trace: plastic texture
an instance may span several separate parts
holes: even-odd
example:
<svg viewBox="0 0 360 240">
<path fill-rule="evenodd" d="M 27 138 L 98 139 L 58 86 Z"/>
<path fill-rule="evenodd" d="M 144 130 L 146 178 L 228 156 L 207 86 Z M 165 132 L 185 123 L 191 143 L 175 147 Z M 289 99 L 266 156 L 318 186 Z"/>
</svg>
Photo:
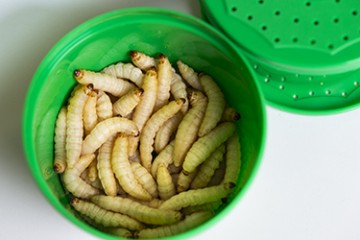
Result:
<svg viewBox="0 0 360 240">
<path fill-rule="evenodd" d="M 356 107 L 360 104 L 360 6 L 357 0 L 299 0 L 295 1 L 243 0 L 223 0 L 219 1 L 201 0 L 203 14 L 209 22 L 218 28 L 241 48 L 245 53 L 257 75 L 257 79 L 260 84 L 264 94 L 269 103 L 279 108 L 296 112 L 313 114 L 332 113 Z"/>
<path fill-rule="evenodd" d="M 154 56 L 160 53 L 166 54 L 173 63 L 180 59 L 198 71 L 203 71 L 213 76 L 224 92 L 227 100 L 240 112 L 242 117 L 237 126 L 242 148 L 242 169 L 235 193 L 228 202 L 226 207 L 222 210 L 210 221 L 195 229 L 172 238 L 184 239 L 201 231 L 211 226 L 228 212 L 245 193 L 259 165 L 264 146 L 265 134 L 265 116 L 264 101 L 254 77 L 253 71 L 242 55 L 231 42 L 211 26 L 200 20 L 184 14 L 172 11 L 149 8 L 134 8 L 114 11 L 91 19 L 73 30 L 61 39 L 45 57 L 33 77 L 25 102 L 23 120 L 23 142 L 29 166 L 38 185 L 51 204 L 64 216 L 82 229 L 102 239 L 120 239 L 104 233 L 86 224 L 72 209 L 69 204 L 69 196 L 62 187 L 59 176 L 53 171 L 53 140 L 55 120 L 61 106 L 65 104 L 72 88 L 76 83 L 72 76 L 74 69 L 86 69 L 98 71 L 106 66 L 119 61 L 129 62 L 129 50 L 138 50 Z"/>
</svg>

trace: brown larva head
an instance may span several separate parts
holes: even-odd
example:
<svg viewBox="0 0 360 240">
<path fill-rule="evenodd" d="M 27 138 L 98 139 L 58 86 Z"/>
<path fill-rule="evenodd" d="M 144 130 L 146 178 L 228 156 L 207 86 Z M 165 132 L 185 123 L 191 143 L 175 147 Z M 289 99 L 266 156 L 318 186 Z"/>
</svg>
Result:
<svg viewBox="0 0 360 240">
<path fill-rule="evenodd" d="M 203 72 L 200 72 L 198 75 L 199 78 L 206 76 L 207 75 Z"/>
<path fill-rule="evenodd" d="M 151 68 L 146 71 L 146 75 L 150 77 L 156 77 L 157 75 L 157 73 L 156 68 L 153 67 Z"/>
<path fill-rule="evenodd" d="M 76 69 L 75 71 L 74 69 L 73 75 L 76 80 L 77 80 L 81 79 L 84 75 L 84 71 L 82 70 Z"/>
<path fill-rule="evenodd" d="M 140 53 L 137 51 L 132 50 L 131 49 L 130 54 L 131 59 L 136 59 L 140 58 Z"/>
<path fill-rule="evenodd" d="M 228 182 L 226 186 L 228 189 L 233 189 L 236 185 L 236 183 L 232 182 Z"/>
<path fill-rule="evenodd" d="M 80 200 L 78 198 L 74 197 L 73 196 L 70 200 L 70 204 L 73 205 L 79 204 Z"/>
<path fill-rule="evenodd" d="M 159 59 L 159 63 L 162 64 L 167 60 L 167 57 L 163 54 L 161 53 L 158 58 Z"/>
<path fill-rule="evenodd" d="M 236 121 L 237 121 L 241 119 L 241 117 L 240 113 L 236 112 L 234 112 L 232 116 L 233 120 Z"/>
<path fill-rule="evenodd" d="M 205 98 L 205 95 L 201 92 L 196 90 L 192 90 L 189 95 L 189 100 L 191 105 L 193 105 L 198 101 L 201 99 Z"/>
<path fill-rule="evenodd" d="M 64 165 L 57 162 L 58 163 L 54 163 L 53 168 L 56 173 L 60 173 L 64 172 L 65 168 Z"/>
<path fill-rule="evenodd" d="M 186 103 L 186 99 L 185 98 L 181 98 L 176 100 L 175 100 L 178 105 L 182 105 Z"/>
<path fill-rule="evenodd" d="M 134 94 L 140 97 L 141 95 L 142 97 L 142 95 L 144 91 L 145 90 L 141 88 L 137 88 L 134 90 Z"/>
</svg>

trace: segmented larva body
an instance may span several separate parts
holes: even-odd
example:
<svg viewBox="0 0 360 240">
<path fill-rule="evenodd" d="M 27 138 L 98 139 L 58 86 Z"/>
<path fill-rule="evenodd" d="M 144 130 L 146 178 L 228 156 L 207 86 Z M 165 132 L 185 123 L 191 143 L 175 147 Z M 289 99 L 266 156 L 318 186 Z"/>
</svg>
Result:
<svg viewBox="0 0 360 240">
<path fill-rule="evenodd" d="M 109 96 L 103 91 L 98 91 L 98 95 L 96 109 L 99 122 L 105 120 L 105 119 L 113 117 L 113 108 L 111 100 Z"/>
<path fill-rule="evenodd" d="M 238 121 L 241 117 L 239 113 L 234 108 L 230 107 L 226 107 L 224 110 L 220 121 L 223 122 L 227 121 L 232 122 Z"/>
<path fill-rule="evenodd" d="M 195 170 L 193 172 L 186 174 L 182 171 L 181 172 L 179 175 L 177 183 L 177 190 L 178 192 L 182 192 L 188 190 L 190 186 L 190 185 L 197 174 L 197 172 L 199 171 Z"/>
<path fill-rule="evenodd" d="M 144 53 L 137 51 L 130 51 L 130 57 L 133 64 L 142 70 L 146 71 L 150 69 L 151 68 L 156 66 L 156 62 L 155 58 L 149 56 Z"/>
<path fill-rule="evenodd" d="M 97 159 L 95 158 L 90 164 L 90 166 L 89 164 L 87 171 L 88 169 L 88 178 L 90 182 L 94 182 L 96 181 L 98 177 L 97 164 Z"/>
<path fill-rule="evenodd" d="M 179 210 L 186 207 L 203 204 L 220 200 L 227 197 L 234 185 L 233 183 L 225 183 L 215 186 L 198 189 L 192 189 L 177 194 L 165 201 L 163 203 L 158 209 Z"/>
<path fill-rule="evenodd" d="M 181 210 L 184 215 L 189 215 L 196 212 L 205 211 L 209 211 L 213 213 L 223 204 L 223 200 L 217 200 L 217 201 L 206 203 L 204 204 L 191 206 L 184 208 Z"/>
<path fill-rule="evenodd" d="M 149 69 L 146 73 L 144 77 L 143 88 L 144 92 L 143 93 L 142 98 L 134 110 L 133 114 L 132 119 L 136 124 L 140 132 L 141 131 L 145 123 L 149 118 L 153 112 L 153 108 L 155 104 L 157 91 L 157 72 L 153 69 Z M 131 138 L 129 142 L 129 156 L 133 155 L 138 147 L 139 137 Z"/>
<path fill-rule="evenodd" d="M 72 168 L 79 158 L 81 154 L 81 150 L 83 138 L 84 129 L 83 128 L 83 110 L 87 99 L 89 94 L 91 94 L 92 90 L 91 86 L 82 86 L 77 89 L 74 93 L 72 97 L 70 97 L 68 106 L 67 110 L 66 123 L 66 151 L 67 167 Z"/>
<path fill-rule="evenodd" d="M 226 165 L 226 161 L 222 160 L 219 165 L 219 166 L 215 171 L 210 181 L 207 186 L 213 186 L 218 185 L 222 183 L 225 175 Z"/>
<path fill-rule="evenodd" d="M 84 215 L 88 217 L 96 223 L 101 225 L 105 227 L 121 227 L 126 228 L 130 230 L 139 230 L 145 227 L 144 225 L 138 221 L 126 215 L 121 214 L 106 210 L 100 207 L 93 203 L 89 202 L 77 198 L 71 199 L 71 204 L 75 210 Z"/>
<path fill-rule="evenodd" d="M 213 216 L 212 212 L 208 211 L 204 211 L 200 212 L 197 212 L 190 215 L 186 216 L 184 220 L 174 224 L 171 224 L 154 228 L 146 228 L 139 231 L 135 233 L 135 237 L 140 238 L 147 238 L 156 239 L 171 236 L 185 232 L 196 227 L 205 222 Z"/>
<path fill-rule="evenodd" d="M 162 210 L 150 207 L 142 204 L 135 200 L 132 200 L 128 198 L 117 197 L 113 197 L 102 195 L 98 195 L 91 198 L 92 202 L 105 209 L 115 212 L 121 213 L 129 216 L 139 221 L 147 224 L 164 225 L 170 224 L 178 222 L 182 219 L 182 215 L 179 211 L 166 210 Z"/>
<path fill-rule="evenodd" d="M 157 185 L 154 178 L 153 177 L 150 173 L 150 172 L 145 169 L 141 164 L 137 162 L 132 161 L 130 162 L 132 170 L 135 176 L 139 183 L 143 186 L 145 190 L 150 193 L 153 198 L 157 198 L 158 196 Z"/>
<path fill-rule="evenodd" d="M 172 118 L 168 119 L 160 128 L 156 134 L 154 146 L 156 152 L 159 153 L 169 142 L 171 138 L 178 128 L 179 125 L 183 118 L 183 114 L 180 110 L 179 112 L 175 114 Z"/>
<path fill-rule="evenodd" d="M 59 112 L 56 121 L 55 125 L 54 144 L 54 162 L 53 167 L 55 172 L 60 173 L 64 172 L 66 168 L 66 120 L 67 110 L 65 106 L 63 106 Z"/>
<path fill-rule="evenodd" d="M 132 170 L 128 157 L 128 137 L 123 134 L 119 134 L 115 141 L 112 153 L 112 157 L 111 161 L 112 163 L 112 168 L 114 172 L 116 177 L 118 180 L 120 185 L 127 193 L 136 198 L 147 201 L 152 199 L 152 197 L 137 180 L 135 175 Z"/>
<path fill-rule="evenodd" d="M 98 149 L 97 164 L 98 176 L 104 189 L 104 191 L 107 195 L 112 196 L 116 196 L 117 194 L 117 184 L 116 180 L 111 164 L 111 155 L 114 142 L 116 136 L 112 136 Z"/>
<path fill-rule="evenodd" d="M 127 239 L 133 238 L 133 236 L 132 232 L 125 228 L 119 227 L 115 228 L 109 228 L 105 230 L 108 233 L 114 236 L 125 238 L 129 238 Z"/>
<path fill-rule="evenodd" d="M 124 95 L 117 100 L 113 105 L 113 111 L 114 115 L 119 115 L 123 117 L 124 117 L 130 114 L 138 104 L 140 102 L 142 94 L 143 94 L 143 90 L 139 88 L 135 88 Z"/>
<path fill-rule="evenodd" d="M 134 122 L 128 119 L 120 117 L 112 117 L 114 118 L 109 118 L 103 121 L 98 123 L 92 131 L 86 137 L 83 142 L 82 147 L 82 154 L 88 154 L 93 153 L 111 136 L 117 133 L 121 132 L 125 134 L 133 136 L 138 136 L 139 132 Z"/>
<path fill-rule="evenodd" d="M 153 114 L 146 123 L 140 135 L 140 156 L 142 165 L 149 171 L 151 170 L 152 155 L 154 139 L 158 130 L 166 121 L 172 117 L 181 109 L 182 105 L 185 101 L 183 99 L 179 99 L 170 102 L 166 105 Z"/>
<path fill-rule="evenodd" d="M 94 87 L 94 89 L 101 90 L 109 93 L 113 95 L 114 96 L 119 97 L 123 95 L 135 87 L 135 85 L 123 79 L 120 79 L 109 75 L 104 73 L 96 72 L 85 70 L 75 70 L 74 72 L 74 76 L 75 78 L 79 83 L 84 85 L 88 84 L 92 84 Z"/>
<path fill-rule="evenodd" d="M 162 164 L 168 167 L 168 165 L 172 164 L 173 162 L 173 157 L 174 141 L 171 141 L 163 150 L 159 152 L 159 153 L 155 158 L 152 164 L 151 168 L 151 172 L 152 176 L 156 178 L 157 170 L 159 165 Z"/>
<path fill-rule="evenodd" d="M 198 134 L 199 137 L 203 136 L 212 130 L 218 123 L 221 119 L 225 106 L 225 100 L 224 95 L 221 90 L 213 79 L 209 75 L 203 74 L 199 76 L 201 85 L 202 84 L 204 91 L 208 98 L 208 103 L 203 121 L 201 124 Z"/>
<path fill-rule="evenodd" d="M 241 147 L 239 142 L 239 138 L 237 133 L 235 133 L 227 140 L 226 145 L 226 150 L 227 150 L 225 155 L 226 165 L 225 171 L 224 182 L 231 182 L 236 183 L 240 173 L 241 163 Z"/>
<path fill-rule="evenodd" d="M 200 167 L 198 172 L 195 177 L 191 183 L 191 188 L 194 189 L 206 187 L 210 181 L 214 174 L 216 169 L 219 167 L 220 163 L 223 159 L 223 156 L 225 152 L 225 146 L 226 145 L 222 144 L 208 157 Z"/>
<path fill-rule="evenodd" d="M 235 131 L 235 124 L 231 122 L 224 122 L 219 125 L 203 137 L 198 138 L 194 144 L 192 145 L 187 154 L 183 163 L 183 170 L 185 173 L 189 173 L 193 172 L 196 168 L 208 158 L 212 152 L 228 139 Z"/>
<path fill-rule="evenodd" d="M 186 85 L 183 81 L 180 75 L 175 72 L 172 72 L 172 77 L 171 82 L 170 91 L 175 99 L 179 99 L 182 98 L 186 100 L 186 101 L 183 105 L 181 111 L 184 115 L 187 111 L 189 106 L 187 90 L 187 86 Z"/>
<path fill-rule="evenodd" d="M 156 111 L 168 103 L 168 99 L 170 98 L 170 90 L 172 75 L 172 68 L 171 64 L 166 56 L 162 54 L 160 54 L 157 67 L 158 71 L 158 87 L 157 96 L 154 108 L 154 111 Z"/>
<path fill-rule="evenodd" d="M 86 135 L 94 128 L 98 121 L 96 106 L 97 102 L 97 95 L 95 91 L 92 91 L 87 100 L 84 107 L 83 112 L 83 116 L 85 135 Z"/>
<path fill-rule="evenodd" d="M 166 166 L 162 164 L 160 164 L 157 170 L 156 180 L 157 182 L 159 195 L 161 199 L 165 200 L 168 199 L 176 194 L 175 186 L 173 182 L 172 183 L 172 178 Z"/>
<path fill-rule="evenodd" d="M 207 104 L 207 99 L 204 94 L 198 91 L 192 91 L 190 98 L 190 103 L 192 106 L 185 115 L 180 123 L 175 137 L 174 150 L 174 155 L 173 157 L 175 166 L 181 166 L 186 155 L 191 146 L 197 138 L 198 131 L 204 116 Z"/>
<path fill-rule="evenodd" d="M 139 87 L 141 87 L 143 82 L 143 74 L 141 70 L 130 63 L 126 63 L 118 62 L 120 63 L 110 65 L 102 70 L 103 73 L 110 75 L 114 77 L 123 79 L 127 79 L 134 83 Z"/>
<path fill-rule="evenodd" d="M 181 60 L 177 61 L 178 68 L 183 79 L 192 87 L 198 90 L 202 91 L 203 89 L 203 87 L 200 82 L 198 75 L 194 70 L 194 69 L 190 67 L 181 61 L 179 61 Z"/>
<path fill-rule="evenodd" d="M 87 155 L 84 155 L 80 157 L 79 161 L 76 162 L 72 168 L 67 167 L 63 174 L 63 179 L 65 188 L 75 196 L 81 198 L 89 198 L 89 197 L 94 195 L 99 194 L 99 190 L 86 183 L 80 176 L 84 171 L 90 164 L 94 159 L 95 158 L 95 154 L 91 154 Z"/>
</svg>

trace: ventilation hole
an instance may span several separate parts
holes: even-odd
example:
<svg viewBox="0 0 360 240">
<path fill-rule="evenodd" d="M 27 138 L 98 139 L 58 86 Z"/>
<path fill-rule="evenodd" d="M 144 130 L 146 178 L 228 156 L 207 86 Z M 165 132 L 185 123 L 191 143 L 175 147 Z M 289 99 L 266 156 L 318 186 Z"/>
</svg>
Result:
<svg viewBox="0 0 360 240">
<path fill-rule="evenodd" d="M 252 20 L 253 18 L 252 14 L 251 16 L 250 14 L 247 18 L 248 20 Z"/>
<path fill-rule="evenodd" d="M 349 37 L 348 36 L 344 36 L 343 39 L 345 41 L 349 40 Z"/>
<path fill-rule="evenodd" d="M 314 96 L 314 92 L 312 91 L 310 91 L 309 94 L 309 96 Z"/>
<path fill-rule="evenodd" d="M 232 7 L 232 10 L 231 8 L 232 12 L 236 12 L 237 11 L 237 7 Z"/>
<path fill-rule="evenodd" d="M 273 40 L 277 43 L 280 42 L 280 38 L 276 38 Z"/>
<path fill-rule="evenodd" d="M 340 3 L 340 0 L 335 0 L 336 3 Z"/>
<path fill-rule="evenodd" d="M 282 85 L 280 85 L 279 88 L 280 90 L 284 90 L 284 86 Z"/>
<path fill-rule="evenodd" d="M 356 80 L 354 83 L 354 87 L 355 85 L 357 87 L 359 84 Z"/>
<path fill-rule="evenodd" d="M 298 42 L 298 38 L 293 38 L 293 40 L 291 40 L 295 43 Z"/>
<path fill-rule="evenodd" d="M 265 31 L 267 30 L 267 26 L 262 26 L 262 28 L 260 28 L 264 31 Z"/>
<path fill-rule="evenodd" d="M 298 99 L 298 95 L 294 94 L 292 95 L 294 96 L 292 96 L 294 100 Z"/>
<path fill-rule="evenodd" d="M 315 22 L 314 20 L 314 25 L 317 26 L 319 25 L 319 21 L 317 19 Z"/>
<path fill-rule="evenodd" d="M 269 83 L 270 79 L 269 77 L 266 77 L 264 80 L 265 83 Z"/>
<path fill-rule="evenodd" d="M 277 16 L 279 16 L 281 14 L 280 11 L 276 11 L 275 14 Z"/>
<path fill-rule="evenodd" d="M 357 14 L 357 11 L 353 11 L 352 14 L 354 16 L 358 15 Z"/>
<path fill-rule="evenodd" d="M 334 23 L 338 23 L 339 21 L 338 17 L 337 19 L 336 17 L 334 20 Z"/>
<path fill-rule="evenodd" d="M 347 94 L 346 92 L 342 92 L 341 94 L 344 98 L 345 96 L 346 98 Z"/>
<path fill-rule="evenodd" d="M 333 49 L 334 48 L 333 44 L 329 44 L 328 47 L 329 49 Z"/>
<path fill-rule="evenodd" d="M 281 77 L 281 81 L 284 82 L 286 81 L 286 78 L 285 77 Z"/>
<path fill-rule="evenodd" d="M 311 5 L 311 2 L 307 2 L 306 5 L 308 7 L 312 6 Z"/>
<path fill-rule="evenodd" d="M 330 90 L 326 90 L 325 93 L 327 95 L 331 95 L 331 91 Z"/>
<path fill-rule="evenodd" d="M 265 1 L 261 0 L 259 2 L 259 4 L 263 4 L 264 2 Z"/>
<path fill-rule="evenodd" d="M 293 22 L 294 20 L 294 23 L 298 23 L 299 21 L 299 19 L 298 18 L 294 18 Z"/>
<path fill-rule="evenodd" d="M 311 45 L 315 45 L 316 44 L 316 40 L 311 40 L 310 44 L 311 42 Z M 310 77 L 309 80 L 311 80 Z"/>
</svg>

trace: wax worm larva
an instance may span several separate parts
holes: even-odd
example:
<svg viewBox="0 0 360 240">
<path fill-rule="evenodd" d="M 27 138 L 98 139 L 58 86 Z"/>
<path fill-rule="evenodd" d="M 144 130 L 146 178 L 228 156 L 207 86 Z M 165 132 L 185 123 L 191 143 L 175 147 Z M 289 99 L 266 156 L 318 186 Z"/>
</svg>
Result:
<svg viewBox="0 0 360 240">
<path fill-rule="evenodd" d="M 170 97 L 170 90 L 172 75 L 172 69 L 171 64 L 166 56 L 162 54 L 160 54 L 158 61 L 157 70 L 158 68 L 158 85 L 157 96 L 154 108 L 154 111 L 156 111 L 162 107 L 167 104 Z"/>
<path fill-rule="evenodd" d="M 150 173 L 150 172 L 145 169 L 140 163 L 132 161 L 130 164 L 133 172 L 134 173 L 136 178 L 138 181 L 144 188 L 146 190 L 150 193 L 153 198 L 157 198 L 158 196 L 157 185 L 154 178 L 153 177 Z"/>
<path fill-rule="evenodd" d="M 141 70 L 130 63 L 124 63 L 120 62 L 116 64 L 113 64 L 103 69 L 102 72 L 115 77 L 123 79 L 127 79 L 134 83 L 139 87 L 143 86 L 142 85 L 143 79 L 143 74 Z"/>
<path fill-rule="evenodd" d="M 104 73 L 90 71 L 86 70 L 81 70 L 79 69 L 74 71 L 74 78 L 80 83 L 85 85 L 86 84 L 92 84 L 94 87 L 94 89 L 101 90 L 109 93 L 115 96 L 119 97 L 123 95 L 135 87 L 135 85 L 123 79 L 120 79 L 109 75 Z"/>
<path fill-rule="evenodd" d="M 180 123 L 183 118 L 183 114 L 180 110 L 179 112 L 165 122 L 160 128 L 156 134 L 154 146 L 156 152 L 158 153 L 168 144 L 171 139 L 173 135 L 177 130 Z"/>
<path fill-rule="evenodd" d="M 127 215 L 141 222 L 148 224 L 161 225 L 165 225 L 174 223 L 178 222 L 182 219 L 182 215 L 180 212 L 171 210 L 163 210 L 155 208 L 150 207 L 142 204 L 135 200 L 132 200 L 128 198 L 118 197 L 113 197 L 102 195 L 98 195 L 91 198 L 92 202 L 101 207 L 107 210 Z"/>
<path fill-rule="evenodd" d="M 225 156 L 226 164 L 224 180 L 222 181 L 226 182 L 230 182 L 237 183 L 237 180 L 239 176 L 241 165 L 241 147 L 239 142 L 239 138 L 237 133 L 235 133 L 227 140 L 226 145 L 226 152 Z"/>
<path fill-rule="evenodd" d="M 206 109 L 204 118 L 201 124 L 198 134 L 200 137 L 203 136 L 212 130 L 218 123 L 221 119 L 225 106 L 225 100 L 224 95 L 221 90 L 216 83 L 210 76 L 205 74 L 201 74 L 199 78 L 200 78 L 200 83 L 202 84 L 204 91 L 208 98 L 208 104 Z"/>
<path fill-rule="evenodd" d="M 86 137 L 83 142 L 82 147 L 82 154 L 87 154 L 95 152 L 109 137 L 117 133 L 121 132 L 125 134 L 133 136 L 138 136 L 139 132 L 134 122 L 128 119 L 120 117 L 112 117 L 114 118 L 109 118 L 103 121 L 98 123 L 92 131 Z"/>
<path fill-rule="evenodd" d="M 170 102 L 166 105 L 153 114 L 146 123 L 140 135 L 140 156 L 142 165 L 149 171 L 151 170 L 152 155 L 154 139 L 158 130 L 164 123 L 166 121 L 172 117 L 181 109 L 182 105 L 185 101 L 183 99 L 179 99 Z"/>
<path fill-rule="evenodd" d="M 198 171 L 196 170 L 193 171 L 193 172 L 186 174 L 182 171 L 180 172 L 177 183 L 177 190 L 178 192 L 182 192 L 188 190 L 190 186 L 190 185 L 195 177 Z"/>
<path fill-rule="evenodd" d="M 162 164 L 163 164 L 167 167 L 171 164 L 173 163 L 173 155 L 174 141 L 171 141 L 163 150 L 159 152 L 159 153 L 155 158 L 152 164 L 151 169 L 151 173 L 155 178 L 156 176 L 157 170 L 159 165 Z"/>
<path fill-rule="evenodd" d="M 175 72 L 172 73 L 172 78 L 171 83 L 170 90 L 174 98 L 174 99 L 178 99 L 182 98 L 187 100 L 186 101 L 183 105 L 181 111 L 184 115 L 187 112 L 189 104 L 188 99 L 188 95 L 186 90 L 187 88 L 186 84 L 183 81 L 180 75 Z"/>
<path fill-rule="evenodd" d="M 104 209 L 100 207 L 93 203 L 76 198 L 71 199 L 71 204 L 74 208 L 77 211 L 93 220 L 95 223 L 101 225 L 105 227 L 122 227 L 126 228 L 130 230 L 138 230 L 144 228 L 144 225 L 138 221 L 128 216 L 110 211 Z"/>
<path fill-rule="evenodd" d="M 113 108 L 111 100 L 109 96 L 103 91 L 98 91 L 98 95 L 96 109 L 98 117 L 99 122 L 104 120 L 113 116 Z"/>
<path fill-rule="evenodd" d="M 210 156 L 210 154 L 230 137 L 235 131 L 235 124 L 231 122 L 224 122 L 219 125 L 212 130 L 204 136 L 199 138 L 191 147 L 184 160 L 183 165 L 183 170 L 185 173 L 189 173 L 193 171 Z"/>
<path fill-rule="evenodd" d="M 55 172 L 60 173 L 64 172 L 64 171 L 66 167 L 66 120 L 67 110 L 65 106 L 63 106 L 59 112 L 56 121 L 55 125 L 54 148 L 54 162 L 53 167 Z"/>
<path fill-rule="evenodd" d="M 221 119 L 222 122 L 228 121 L 235 122 L 233 121 L 238 121 L 241 117 L 239 113 L 234 108 L 230 107 L 226 107 L 223 112 Z"/>
<path fill-rule="evenodd" d="M 172 178 L 169 172 L 166 167 L 162 164 L 160 164 L 157 170 L 156 181 L 157 179 L 158 190 L 160 198 L 164 200 L 168 199 L 176 194 L 175 186 L 173 182 L 172 183 Z"/>
<path fill-rule="evenodd" d="M 140 101 L 141 99 L 141 95 L 143 94 L 143 90 L 139 88 L 135 88 L 124 95 L 117 100 L 113 105 L 113 111 L 114 115 L 119 115 L 123 117 L 124 117 L 130 114 Z"/>
<path fill-rule="evenodd" d="M 139 68 L 145 71 L 151 68 L 156 66 L 156 60 L 152 57 L 149 56 L 142 52 L 138 51 L 130 51 L 130 57 L 133 64 Z"/>
<path fill-rule="evenodd" d="M 94 128 L 98 121 L 96 106 L 97 102 L 97 93 L 94 91 L 92 91 L 87 100 L 84 107 L 83 112 L 83 118 L 85 134 L 86 135 Z"/>
<path fill-rule="evenodd" d="M 183 79 L 192 87 L 198 90 L 202 91 L 203 89 L 203 87 L 200 82 L 198 75 L 194 70 L 194 69 L 190 67 L 184 63 L 180 60 L 178 61 L 177 62 L 178 68 Z"/>
</svg>

